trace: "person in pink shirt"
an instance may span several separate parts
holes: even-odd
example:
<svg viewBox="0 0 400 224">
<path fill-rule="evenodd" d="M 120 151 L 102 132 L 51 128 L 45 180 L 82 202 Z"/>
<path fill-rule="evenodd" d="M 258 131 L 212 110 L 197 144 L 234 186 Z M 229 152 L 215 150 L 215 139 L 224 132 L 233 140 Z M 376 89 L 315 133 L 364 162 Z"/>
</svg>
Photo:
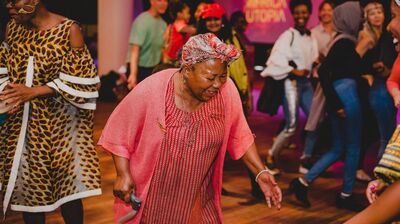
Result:
<svg viewBox="0 0 400 224">
<path fill-rule="evenodd" d="M 275 206 L 279 209 L 281 205 L 282 193 L 274 178 L 261 162 L 254 141 L 254 137 L 246 121 L 241 105 L 239 94 L 234 84 L 227 76 L 227 66 L 241 55 L 233 45 L 226 45 L 213 34 L 209 33 L 194 36 L 184 45 L 182 53 L 182 64 L 180 69 L 168 69 L 153 75 L 141 82 L 118 106 L 110 117 L 104 129 L 99 143 L 106 150 L 112 153 L 118 175 L 114 184 L 116 221 L 133 209 L 127 203 L 132 192 L 142 201 L 141 208 L 129 223 L 222 223 L 221 198 L 222 173 L 225 154 L 227 150 L 233 159 L 243 159 L 245 163 L 254 174 L 269 207 Z"/>
</svg>

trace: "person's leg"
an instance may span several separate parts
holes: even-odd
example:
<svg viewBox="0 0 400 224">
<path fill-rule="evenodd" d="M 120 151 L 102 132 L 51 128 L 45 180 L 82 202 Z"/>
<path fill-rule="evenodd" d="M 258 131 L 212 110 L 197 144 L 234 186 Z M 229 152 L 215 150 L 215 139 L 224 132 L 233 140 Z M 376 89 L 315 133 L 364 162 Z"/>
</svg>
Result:
<svg viewBox="0 0 400 224">
<path fill-rule="evenodd" d="M 286 125 L 284 131 L 283 129 L 277 137 L 270 150 L 269 154 L 272 155 L 275 160 L 277 160 L 279 155 L 280 151 L 288 141 L 295 133 L 297 122 L 298 105 L 297 83 L 295 80 L 287 79 L 284 82 L 284 101 L 283 99 Z"/>
<path fill-rule="evenodd" d="M 362 181 L 366 182 L 371 181 L 371 177 L 364 171 L 364 162 L 366 155 L 367 151 L 371 146 L 374 143 L 378 140 L 378 128 L 377 121 L 370 104 L 368 99 L 370 94 L 371 87 L 364 81 L 357 81 L 357 90 L 358 96 L 361 106 L 361 111 L 363 120 L 368 121 L 363 123 L 361 134 L 361 140 L 359 161 L 356 173 L 356 180 Z"/>
<path fill-rule="evenodd" d="M 301 79 L 301 81 L 299 81 L 299 88 L 301 88 L 300 102 L 300 106 L 307 117 L 307 119 L 310 115 L 311 108 L 313 96 L 314 94 L 313 88 L 311 82 L 307 79 Z M 310 158 L 312 155 L 314 147 L 318 137 L 318 132 L 316 131 L 309 131 L 306 136 L 304 146 L 303 154 L 302 158 Z"/>
<path fill-rule="evenodd" d="M 153 72 L 154 67 L 143 67 L 139 66 L 138 69 L 137 79 L 137 83 L 139 83 L 151 75 L 152 75 L 152 70 Z"/>
<path fill-rule="evenodd" d="M 378 199 L 367 208 L 346 222 L 345 224 L 379 224 L 389 222 L 393 219 L 400 214 L 400 182 L 398 181 L 387 188 L 378 198 Z"/>
<path fill-rule="evenodd" d="M 303 178 L 299 178 L 293 179 L 290 183 L 290 191 L 294 193 L 297 199 L 301 203 L 303 207 L 310 207 L 311 205 L 308 199 L 308 187 L 310 183 L 314 180 L 327 168 L 334 162 L 338 160 L 343 151 L 343 139 L 342 135 L 343 129 L 341 124 L 342 120 L 336 117 L 336 115 L 331 115 L 329 116 L 332 121 L 332 136 L 333 142 L 330 150 L 321 157 L 312 167 Z"/>
<path fill-rule="evenodd" d="M 356 175 L 356 171 L 358 166 L 358 162 L 360 158 L 361 139 L 362 125 L 362 117 L 361 104 L 359 96 L 357 90 L 357 83 L 353 80 L 346 79 L 343 84 L 335 82 L 335 89 L 339 97 L 343 104 L 346 114 L 346 116 L 344 120 L 345 126 L 344 132 L 345 136 L 344 143 L 346 152 L 344 172 L 343 185 L 342 193 L 351 194 L 353 190 L 353 187 Z"/>
<path fill-rule="evenodd" d="M 380 144 L 378 154 L 378 161 L 382 156 L 384 151 L 396 127 L 396 109 L 393 103 L 393 101 L 387 90 L 384 81 L 375 81 L 375 82 L 370 91 L 369 100 L 371 106 L 377 119 L 380 137 Z"/>
<path fill-rule="evenodd" d="M 331 124 L 332 134 L 332 144 L 331 149 L 320 158 L 307 173 L 304 177 L 304 180 L 309 183 L 313 181 L 323 172 L 331 165 L 339 159 L 344 150 L 343 145 L 343 120 L 339 118 L 335 115 L 329 115 L 332 125 Z"/>
<path fill-rule="evenodd" d="M 76 199 L 78 200 L 71 201 L 61 205 L 61 211 L 65 224 L 83 224 L 83 207 L 81 199 Z"/>
<path fill-rule="evenodd" d="M 251 192 L 252 196 L 259 199 L 263 199 L 265 198 L 263 193 L 257 182 L 255 180 L 255 176 L 252 172 L 251 170 L 246 167 L 247 172 L 250 179 L 251 185 Z"/>
<path fill-rule="evenodd" d="M 45 224 L 45 213 L 41 212 L 37 213 L 25 212 L 22 213 L 23 219 L 25 224 Z"/>
</svg>

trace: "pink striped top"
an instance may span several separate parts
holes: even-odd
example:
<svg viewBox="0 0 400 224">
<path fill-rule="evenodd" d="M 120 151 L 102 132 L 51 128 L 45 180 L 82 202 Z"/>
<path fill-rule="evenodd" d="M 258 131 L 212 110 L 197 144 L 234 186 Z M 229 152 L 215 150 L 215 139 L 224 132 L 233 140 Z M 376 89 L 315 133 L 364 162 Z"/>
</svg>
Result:
<svg viewBox="0 0 400 224">
<path fill-rule="evenodd" d="M 167 87 L 166 106 L 166 134 L 162 142 L 161 150 L 150 186 L 147 202 L 144 208 L 141 223 L 220 223 L 218 213 L 214 201 L 214 197 L 215 193 L 212 185 L 212 173 L 215 161 L 224 139 L 224 107 L 222 95 L 218 94 L 198 110 L 193 112 L 185 112 L 176 107 L 174 99 L 174 94 L 173 79 L 171 79 Z"/>
</svg>

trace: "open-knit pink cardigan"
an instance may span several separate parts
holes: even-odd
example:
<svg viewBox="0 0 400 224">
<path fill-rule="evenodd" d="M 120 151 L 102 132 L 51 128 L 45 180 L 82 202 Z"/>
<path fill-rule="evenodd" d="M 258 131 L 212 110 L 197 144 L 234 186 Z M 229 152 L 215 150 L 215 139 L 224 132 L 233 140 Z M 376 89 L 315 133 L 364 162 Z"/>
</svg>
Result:
<svg viewBox="0 0 400 224">
<path fill-rule="evenodd" d="M 138 85 L 129 94 L 116 108 L 110 117 L 104 129 L 98 144 L 111 153 L 123 157 L 128 158 L 130 162 L 130 171 L 136 186 L 136 194 L 142 201 L 142 208 L 145 204 L 147 195 L 153 174 L 161 148 L 161 144 L 165 133 L 165 100 L 168 83 L 177 69 L 168 69 L 153 75 L 143 81 Z M 253 143 L 254 138 L 243 114 L 241 102 L 238 92 L 232 81 L 229 78 L 225 85 L 221 88 L 220 92 L 223 96 L 225 111 L 225 129 L 223 145 L 220 149 L 217 157 L 215 163 L 212 182 L 214 187 L 214 201 L 220 218 L 222 223 L 221 197 L 222 175 L 224 159 L 227 149 L 233 159 L 240 159 Z M 114 206 L 116 220 L 120 217 L 131 211 L 131 207 L 120 200 L 116 198 Z M 141 209 L 130 223 L 140 223 Z"/>
</svg>

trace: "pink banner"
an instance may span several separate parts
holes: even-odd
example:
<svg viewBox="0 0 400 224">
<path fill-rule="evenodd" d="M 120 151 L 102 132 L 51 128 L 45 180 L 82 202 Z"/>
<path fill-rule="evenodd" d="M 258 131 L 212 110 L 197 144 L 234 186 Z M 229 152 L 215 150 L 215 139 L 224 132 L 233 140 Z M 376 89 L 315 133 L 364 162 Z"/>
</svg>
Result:
<svg viewBox="0 0 400 224">
<path fill-rule="evenodd" d="M 246 34 L 251 41 L 255 43 L 274 43 L 281 33 L 293 25 L 293 19 L 289 7 L 289 0 L 219 0 L 215 0 L 225 8 L 229 17 L 234 11 L 240 10 L 245 13 L 249 25 Z M 318 22 L 318 8 L 322 0 L 312 0 L 313 8 L 313 12 L 308 23 L 308 27 L 314 27 Z"/>
</svg>

